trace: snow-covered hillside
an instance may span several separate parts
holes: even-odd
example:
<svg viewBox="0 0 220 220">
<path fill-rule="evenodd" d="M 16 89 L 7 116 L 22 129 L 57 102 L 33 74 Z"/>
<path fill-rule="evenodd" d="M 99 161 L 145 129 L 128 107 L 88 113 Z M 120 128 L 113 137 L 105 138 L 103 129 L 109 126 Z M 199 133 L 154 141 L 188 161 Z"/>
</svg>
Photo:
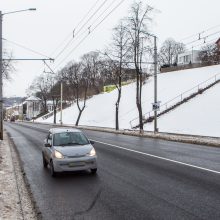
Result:
<svg viewBox="0 0 220 220">
<path fill-rule="evenodd" d="M 162 104 L 171 99 L 202 82 L 220 73 L 220 65 L 205 67 L 201 68 L 184 70 L 160 74 L 158 74 L 158 99 Z M 94 96 L 87 101 L 86 108 L 83 113 L 80 121 L 80 125 L 84 125 L 106 127 L 114 127 L 115 111 L 115 104 L 117 96 L 117 89 L 109 93 L 105 93 Z M 161 117 L 158 122 L 161 126 L 160 130 L 171 132 L 172 131 L 181 131 L 179 122 L 177 122 L 179 118 L 187 124 L 190 129 L 187 133 L 200 134 L 201 129 L 196 129 L 195 115 L 191 117 L 195 120 L 188 120 L 188 124 L 184 118 L 189 119 L 191 114 L 197 114 L 196 120 L 199 120 L 202 125 L 205 126 L 205 122 L 209 120 L 209 115 L 217 115 L 217 106 L 219 106 L 217 96 L 216 98 L 216 102 L 212 103 L 211 107 L 206 110 L 211 112 L 209 114 L 207 111 L 205 119 L 200 113 L 206 108 L 201 106 L 203 104 L 198 104 L 199 108 L 194 107 L 190 111 L 190 105 L 186 104 L 183 105 L 189 113 L 181 115 L 173 111 Z M 122 97 L 120 105 L 120 128 L 122 129 L 131 128 L 129 122 L 133 119 L 138 116 L 135 101 L 135 83 L 123 87 L 122 93 Z M 154 85 L 151 77 L 143 87 L 143 113 L 150 111 L 152 109 Z M 63 123 L 68 124 L 74 124 L 78 114 L 78 110 L 76 105 L 74 105 L 63 111 Z M 219 86 L 218 84 L 203 95 L 205 97 L 206 93 L 211 95 Z M 43 120 L 42 118 L 38 119 L 39 122 L 47 122 L 52 123 L 53 117 Z M 211 103 L 211 98 L 207 98 L 204 102 L 206 107 L 209 106 L 209 100 Z M 147 125 L 145 129 L 151 129 L 151 125 Z M 57 121 L 59 121 L 60 116 L 58 112 L 57 117 Z M 166 124 L 172 124 L 172 126 L 165 127 Z M 201 96 L 195 99 L 199 101 Z M 164 120 L 163 127 L 162 129 L 162 121 Z M 193 112 L 195 108 L 197 113 Z M 207 134 L 205 135 L 212 135 L 211 133 Z M 170 119 L 165 120 L 166 117 Z M 212 112 L 216 110 L 216 113 Z M 193 103 L 193 101 L 189 103 Z"/>
<path fill-rule="evenodd" d="M 220 83 L 217 84 L 209 90 L 208 90 L 203 94 L 198 96 L 169 113 L 162 116 L 158 119 L 158 126 L 161 131 L 167 131 L 173 133 L 190 134 L 207 136 L 211 136 L 220 137 Z M 153 130 L 153 123 L 144 125 L 146 130 Z"/>
</svg>

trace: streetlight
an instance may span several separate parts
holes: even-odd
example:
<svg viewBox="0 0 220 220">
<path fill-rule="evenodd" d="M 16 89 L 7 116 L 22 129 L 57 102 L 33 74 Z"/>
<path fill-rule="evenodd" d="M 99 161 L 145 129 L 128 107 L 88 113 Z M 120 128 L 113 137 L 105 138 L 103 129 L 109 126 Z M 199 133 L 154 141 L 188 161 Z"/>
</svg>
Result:
<svg viewBox="0 0 220 220">
<path fill-rule="evenodd" d="M 62 126 L 63 122 L 62 117 L 63 113 L 62 115 L 63 109 L 63 82 L 61 78 L 60 91 L 60 103 L 61 101 L 60 106 L 60 123 Z M 44 61 L 44 64 L 48 67 L 52 74 L 56 74 L 55 73 L 48 64 Z"/>
<path fill-rule="evenodd" d="M 3 67 L 2 64 L 3 64 L 2 57 L 2 28 L 3 16 L 9 14 L 17 13 L 27 11 L 34 11 L 37 9 L 35 8 L 30 8 L 28 9 L 27 9 L 15 11 L 3 13 L 0 10 L 0 139 L 3 140 L 3 96 L 2 89 L 3 85 L 2 80 Z"/>
<path fill-rule="evenodd" d="M 157 112 L 159 105 L 159 103 L 157 99 L 157 75 L 158 63 L 157 44 L 157 36 L 149 33 L 148 32 L 144 32 L 145 34 L 154 38 L 154 101 L 153 105 L 154 115 L 154 133 L 157 133 L 158 132 L 157 121 Z"/>
</svg>

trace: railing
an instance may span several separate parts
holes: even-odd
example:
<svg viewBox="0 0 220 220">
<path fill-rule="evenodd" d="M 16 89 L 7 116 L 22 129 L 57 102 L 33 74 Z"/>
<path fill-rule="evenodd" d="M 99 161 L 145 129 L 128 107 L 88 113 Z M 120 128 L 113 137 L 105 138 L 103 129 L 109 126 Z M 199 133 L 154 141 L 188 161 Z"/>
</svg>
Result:
<svg viewBox="0 0 220 220">
<path fill-rule="evenodd" d="M 160 110 L 157 112 L 161 113 L 167 110 L 178 103 L 182 101 L 190 96 L 195 93 L 198 93 L 205 88 L 220 80 L 220 72 L 212 77 L 202 82 L 190 89 L 171 99 L 167 101 L 163 104 L 160 106 Z M 144 114 L 143 115 L 143 121 L 145 121 L 150 118 L 153 117 L 154 117 L 154 110 L 152 110 Z M 130 124 L 131 128 L 134 128 L 138 126 L 139 124 L 139 117 L 136 118 L 130 121 Z"/>
<path fill-rule="evenodd" d="M 42 117 L 43 120 L 45 120 L 53 115 L 55 113 L 52 111 L 48 113 L 43 116 Z"/>
</svg>

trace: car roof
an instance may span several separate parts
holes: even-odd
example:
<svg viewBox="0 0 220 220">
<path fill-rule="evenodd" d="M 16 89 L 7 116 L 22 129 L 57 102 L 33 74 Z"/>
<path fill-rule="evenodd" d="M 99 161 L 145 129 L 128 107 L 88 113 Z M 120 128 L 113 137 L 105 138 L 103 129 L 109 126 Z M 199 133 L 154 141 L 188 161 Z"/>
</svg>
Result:
<svg viewBox="0 0 220 220">
<path fill-rule="evenodd" d="M 66 132 L 82 132 L 78 129 L 69 127 L 64 128 L 66 127 L 60 127 L 56 128 L 52 128 L 49 130 L 52 134 Z"/>
</svg>

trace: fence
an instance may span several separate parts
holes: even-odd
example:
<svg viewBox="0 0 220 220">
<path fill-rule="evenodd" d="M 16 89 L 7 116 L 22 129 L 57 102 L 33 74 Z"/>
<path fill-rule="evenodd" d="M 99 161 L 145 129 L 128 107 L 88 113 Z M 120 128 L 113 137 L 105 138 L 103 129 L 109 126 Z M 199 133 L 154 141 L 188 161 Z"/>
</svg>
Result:
<svg viewBox="0 0 220 220">
<path fill-rule="evenodd" d="M 161 114 L 179 103 L 184 102 L 182 101 L 186 100 L 192 95 L 196 93 L 198 93 L 198 94 L 204 89 L 208 87 L 213 84 L 218 83 L 216 82 L 220 81 L 220 73 L 219 73 L 214 76 L 202 82 L 190 89 L 171 99 L 167 101 L 163 104 L 160 107 L 160 111 L 159 109 L 158 114 L 162 115 Z M 144 114 L 143 115 L 143 121 L 145 122 L 150 118 L 154 117 L 154 111 L 152 110 Z M 136 118 L 130 121 L 130 125 L 132 129 L 133 128 L 138 127 L 139 123 L 139 117 Z"/>
</svg>

